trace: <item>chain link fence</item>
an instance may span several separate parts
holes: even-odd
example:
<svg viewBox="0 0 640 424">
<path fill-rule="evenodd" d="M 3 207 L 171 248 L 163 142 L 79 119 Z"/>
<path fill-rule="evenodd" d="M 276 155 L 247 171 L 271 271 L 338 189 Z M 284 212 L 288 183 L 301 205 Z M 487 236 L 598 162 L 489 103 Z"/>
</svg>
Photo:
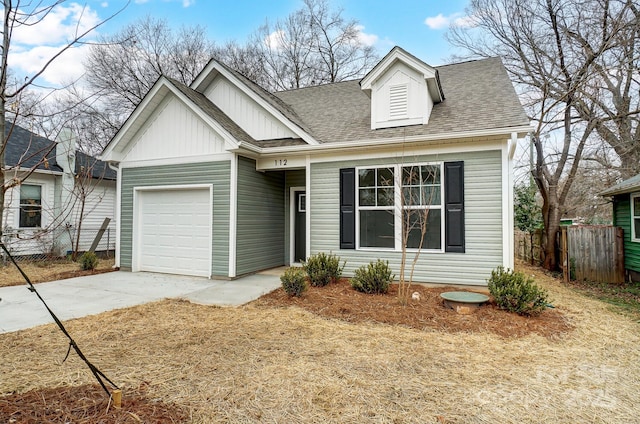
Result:
<svg viewBox="0 0 640 424">
<path fill-rule="evenodd" d="M 12 256 L 18 261 L 45 262 L 64 258 L 70 255 L 76 250 L 80 252 L 88 251 L 96 238 L 101 231 L 101 227 L 82 227 L 78 238 L 77 228 L 68 226 L 49 230 L 41 229 L 4 229 L 2 236 L 2 240 Z M 105 258 L 113 258 L 115 250 L 115 231 L 111 226 L 103 232 L 95 251 L 98 256 Z M 1 252 L 1 265 L 6 264 L 5 253 Z"/>
</svg>

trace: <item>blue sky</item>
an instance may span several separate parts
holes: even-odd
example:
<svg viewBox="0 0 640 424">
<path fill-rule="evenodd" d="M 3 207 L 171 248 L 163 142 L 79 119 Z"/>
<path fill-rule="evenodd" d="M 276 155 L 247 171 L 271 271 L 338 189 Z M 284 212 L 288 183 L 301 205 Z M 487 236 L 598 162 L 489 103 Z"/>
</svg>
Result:
<svg viewBox="0 0 640 424">
<path fill-rule="evenodd" d="M 467 0 L 413 0 L 409 1 L 355 0 L 330 0 L 333 6 L 343 8 L 343 17 L 358 20 L 361 26 L 361 38 L 375 47 L 381 56 L 388 52 L 394 45 L 398 45 L 431 65 L 448 64 L 448 58 L 454 51 L 443 37 L 450 22 L 463 19 Z M 98 33 L 106 34 L 115 32 L 127 24 L 147 15 L 166 19 L 172 27 L 200 24 L 206 28 L 210 38 L 220 44 L 233 39 L 242 44 L 250 34 L 267 20 L 271 22 L 284 17 L 303 6 L 302 0 L 259 1 L 255 0 L 132 0 L 127 8 L 119 15 L 98 29 Z M 121 0 L 89 0 L 84 3 L 70 1 L 58 6 L 57 11 L 40 24 L 16 32 L 10 62 L 16 73 L 28 75 L 33 72 L 56 51 L 73 32 L 80 21 L 80 28 L 88 27 L 109 16 L 127 3 Z M 47 84 L 55 85 L 73 79 L 82 73 L 82 60 L 87 48 L 78 48 L 63 54 L 43 77 Z M 96 32 L 89 39 L 96 37 Z"/>
</svg>

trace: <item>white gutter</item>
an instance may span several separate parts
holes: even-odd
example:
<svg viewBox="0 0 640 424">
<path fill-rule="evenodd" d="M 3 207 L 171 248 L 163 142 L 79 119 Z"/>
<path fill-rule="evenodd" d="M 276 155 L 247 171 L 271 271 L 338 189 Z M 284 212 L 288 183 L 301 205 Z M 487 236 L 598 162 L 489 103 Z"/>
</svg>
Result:
<svg viewBox="0 0 640 424">
<path fill-rule="evenodd" d="M 260 155 L 278 154 L 287 153 L 299 153 L 323 151 L 341 150 L 366 147 L 376 147 L 407 143 L 410 142 L 431 142 L 466 138 L 495 136 L 509 134 L 527 133 L 532 130 L 532 126 L 520 126 L 476 131 L 443 133 L 431 135 L 420 135 L 405 137 L 402 136 L 389 138 L 357 140 L 340 142 L 331 142 L 318 145 L 283 146 L 279 147 L 263 148 L 254 145 L 245 141 L 238 141 L 239 149 L 250 151 Z"/>
</svg>

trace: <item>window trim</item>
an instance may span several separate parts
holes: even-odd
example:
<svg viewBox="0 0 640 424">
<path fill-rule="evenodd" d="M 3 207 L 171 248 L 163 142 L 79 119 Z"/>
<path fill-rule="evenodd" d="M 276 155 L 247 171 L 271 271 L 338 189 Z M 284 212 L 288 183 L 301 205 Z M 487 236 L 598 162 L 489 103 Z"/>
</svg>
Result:
<svg viewBox="0 0 640 424">
<path fill-rule="evenodd" d="M 355 250 L 364 251 L 397 252 L 402 252 L 402 214 L 405 207 L 401 207 L 402 185 L 402 171 L 404 167 L 419 166 L 438 166 L 440 169 L 440 203 L 437 205 L 431 205 L 429 209 L 437 209 L 441 210 L 441 218 L 440 233 L 441 241 L 439 249 L 430 249 L 422 248 L 420 252 L 427 253 L 445 253 L 445 226 L 446 215 L 444 211 L 444 161 L 427 161 L 425 162 L 416 162 L 386 165 L 356 166 L 355 169 L 356 196 L 355 201 L 355 235 L 356 243 Z M 368 206 L 360 206 L 360 198 L 359 194 L 360 188 L 359 171 L 365 169 L 379 169 L 382 168 L 392 168 L 394 173 L 394 203 L 391 207 Z M 394 248 L 376 247 L 368 247 L 360 246 L 360 210 L 388 210 L 393 209 L 394 219 Z M 417 252 L 419 248 L 407 248 L 406 252 Z"/>
<path fill-rule="evenodd" d="M 403 210 L 409 209 L 416 210 L 428 209 L 433 210 L 441 210 L 440 225 L 440 249 L 427 249 L 423 247 L 420 251 L 433 252 L 444 252 L 445 248 L 445 226 L 444 219 L 445 221 L 444 204 L 444 162 L 420 162 L 418 163 L 400 164 L 400 172 L 402 172 L 405 167 L 439 166 L 440 178 L 440 182 L 439 186 L 440 190 L 440 203 L 438 204 L 410 206 L 402 206 Z M 411 248 L 407 247 L 407 252 L 417 252 L 419 248 Z M 400 250 L 402 250 L 402 233 L 400 233 Z M 403 184 L 400 187 L 400 197 L 404 187 Z M 402 231 L 402 225 L 403 221 L 401 217 L 401 222 L 400 231 Z M 402 176 L 399 183 L 402 184 Z"/>
<path fill-rule="evenodd" d="M 44 184 L 27 182 L 28 183 L 23 183 L 17 186 L 18 192 L 18 212 L 16 218 L 16 228 L 20 229 L 29 230 L 38 230 L 43 228 L 44 226 L 43 200 L 45 196 L 45 188 Z M 22 209 L 23 205 L 22 200 L 22 186 L 34 186 L 40 188 L 40 224 L 37 226 L 28 227 L 24 227 L 20 226 Z"/>
<path fill-rule="evenodd" d="M 636 219 L 640 220 L 640 210 L 637 216 L 635 214 L 636 212 L 634 206 L 634 199 L 640 198 L 640 192 L 630 193 L 630 215 L 631 237 L 631 241 L 640 243 L 640 234 L 636 234 L 635 229 L 635 221 Z"/>
</svg>

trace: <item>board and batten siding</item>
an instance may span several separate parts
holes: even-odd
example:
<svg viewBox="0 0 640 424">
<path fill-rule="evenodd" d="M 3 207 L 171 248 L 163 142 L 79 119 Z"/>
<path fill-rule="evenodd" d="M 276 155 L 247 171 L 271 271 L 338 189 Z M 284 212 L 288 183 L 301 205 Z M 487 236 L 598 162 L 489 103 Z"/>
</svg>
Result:
<svg viewBox="0 0 640 424">
<path fill-rule="evenodd" d="M 466 253 L 447 253 L 422 251 L 414 275 L 414 281 L 436 283 L 470 285 L 485 285 L 492 269 L 503 264 L 502 195 L 502 167 L 501 150 L 418 156 L 411 158 L 411 163 L 426 162 L 464 161 L 465 241 Z M 369 159 L 311 164 L 311 254 L 322 252 L 333 252 L 347 262 L 344 272 L 346 276 L 352 276 L 355 269 L 377 259 L 387 260 L 397 278 L 399 274 L 401 251 L 339 249 L 339 169 L 363 166 L 396 165 L 387 159 Z M 406 255 L 409 263 L 414 256 L 409 251 Z"/>
<path fill-rule="evenodd" d="M 285 264 L 290 265 L 290 242 L 291 232 L 290 234 L 291 226 L 291 205 L 290 192 L 292 187 L 300 187 L 304 188 L 306 185 L 306 174 L 304 169 L 299 170 L 294 170 L 286 171 L 285 176 L 285 249 L 284 256 Z"/>
<path fill-rule="evenodd" d="M 256 165 L 254 160 L 238 156 L 237 213 L 236 266 L 236 274 L 241 275 L 279 266 L 284 265 L 285 225 L 285 184 L 284 172 L 280 171 L 262 173 L 256 171 Z"/>
<path fill-rule="evenodd" d="M 122 173 L 120 259 L 122 269 L 131 269 L 132 263 L 133 207 L 133 191 L 135 187 L 168 186 L 174 186 L 194 184 L 213 184 L 213 195 L 212 256 L 212 276 L 229 277 L 229 229 L 230 183 L 230 161 L 211 162 L 132 168 L 123 168 Z"/>
<path fill-rule="evenodd" d="M 296 137 L 298 136 L 275 118 L 255 101 L 237 87 L 224 78 L 220 76 L 214 80 L 211 86 L 205 90 L 204 94 L 227 115 L 250 135 L 257 140 L 263 140 Z"/>
<path fill-rule="evenodd" d="M 632 233 L 631 228 L 631 216 L 630 193 L 619 195 L 614 197 L 614 205 L 613 209 L 614 213 L 614 225 L 622 228 L 624 233 L 624 247 L 625 269 L 637 272 L 640 272 L 640 243 L 631 241 L 631 237 Z"/>
<path fill-rule="evenodd" d="M 139 131 L 134 142 L 130 143 L 130 148 L 125 154 L 124 161 L 148 160 L 169 158 L 192 157 L 222 153 L 226 152 L 223 137 L 218 134 L 179 99 L 175 97 L 171 97 L 161 103 L 158 109 Z"/>
</svg>

